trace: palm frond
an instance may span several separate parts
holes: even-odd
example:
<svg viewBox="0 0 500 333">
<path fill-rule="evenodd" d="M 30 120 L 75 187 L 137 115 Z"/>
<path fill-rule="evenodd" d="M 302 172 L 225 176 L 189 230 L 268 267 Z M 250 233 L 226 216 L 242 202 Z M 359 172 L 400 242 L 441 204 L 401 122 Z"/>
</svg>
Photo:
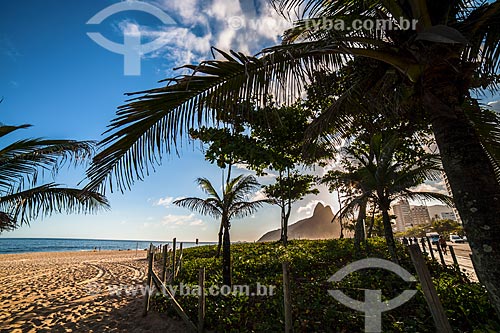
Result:
<svg viewBox="0 0 500 333">
<path fill-rule="evenodd" d="M 469 42 L 464 51 L 464 58 L 473 63 L 478 63 L 481 67 L 484 74 L 497 74 L 500 67 L 500 2 L 496 1 L 491 3 L 484 2 L 480 5 L 476 7 L 466 16 L 461 21 L 456 24 L 456 28 L 465 35 Z"/>
<path fill-rule="evenodd" d="M 0 137 L 6 136 L 7 135 L 19 129 L 22 129 L 31 127 L 33 125 L 28 124 L 25 124 L 17 126 L 4 125 L 0 125 Z M 1 103 L 1 99 L 0 101 Z"/>
<path fill-rule="evenodd" d="M 78 213 L 95 213 L 101 210 L 109 209 L 109 204 L 106 198 L 102 195 L 95 192 L 78 189 L 60 187 L 58 184 L 50 183 L 12 194 L 0 197 L 0 211 L 4 213 L 3 218 L 11 221 L 16 227 L 25 224 L 29 224 L 30 221 L 39 217 L 48 216 L 54 213 L 65 213 L 69 214 Z"/>
<path fill-rule="evenodd" d="M 201 178 L 197 178 L 196 182 L 197 182 L 199 187 L 206 193 L 212 197 L 219 201 L 222 201 L 222 199 L 217 192 L 217 191 L 212 184 L 207 178 L 199 177 Z"/>
<path fill-rule="evenodd" d="M 17 141 L 7 146 L 0 150 L 0 190 L 9 193 L 22 187 L 26 180 L 33 185 L 37 183 L 39 172 L 48 171 L 54 176 L 60 167 L 69 162 L 79 164 L 91 158 L 94 152 L 95 143 L 91 141 L 56 140 L 35 139 L 27 139 Z"/>
<path fill-rule="evenodd" d="M 258 188 L 259 184 L 255 177 L 251 175 L 244 176 L 240 175 L 229 182 L 226 188 L 226 193 L 230 196 L 229 203 L 233 202 L 245 200 L 247 196 Z"/>
<path fill-rule="evenodd" d="M 247 202 L 237 202 L 232 205 L 229 216 L 230 219 L 237 218 L 242 218 L 255 213 L 265 204 L 271 204 L 275 202 L 271 199 L 264 199 L 255 201 Z"/>
<path fill-rule="evenodd" d="M 207 215 L 216 218 L 220 218 L 222 215 L 222 211 L 220 206 L 220 202 L 213 198 L 203 199 L 198 198 L 194 197 L 185 198 L 173 201 L 173 205 L 174 204 L 181 207 L 187 208 L 193 211 L 195 211 L 203 215 Z"/>
<path fill-rule="evenodd" d="M 473 124 L 480 141 L 486 152 L 495 171 L 497 181 L 500 182 L 500 116 L 493 110 L 486 108 L 477 108 L 472 107 L 468 108 L 465 108 L 466 114 L 468 118 Z"/>
<path fill-rule="evenodd" d="M 415 192 L 409 190 L 405 190 L 407 191 L 404 191 L 403 196 L 409 199 L 418 200 L 418 199 L 431 200 L 437 200 L 445 204 L 450 207 L 454 207 L 454 203 L 453 198 L 447 195 L 442 194 L 433 192 L 427 192 L 423 191 Z"/>
<path fill-rule="evenodd" d="M 169 79 L 166 87 L 134 93 L 143 95 L 133 99 L 127 104 L 120 107 L 115 118 L 109 126 L 107 137 L 100 142 L 101 152 L 95 156 L 93 163 L 87 174 L 90 180 L 87 188 L 106 187 L 107 183 L 113 191 L 113 183 L 122 191 L 130 188 L 134 181 L 143 178 L 154 165 L 158 164 L 163 153 L 170 152 L 173 147 L 181 143 L 190 128 L 213 122 L 218 118 L 218 112 L 243 100 L 254 100 L 257 105 L 265 105 L 269 95 L 273 96 L 279 101 L 291 104 L 298 96 L 304 82 L 316 72 L 335 69 L 343 64 L 354 54 L 373 57 L 392 63 L 406 73 L 411 65 L 406 57 L 400 57 L 389 51 L 384 52 L 354 47 L 350 48 L 334 42 L 326 43 L 303 43 L 271 48 L 264 51 L 260 57 L 249 57 L 239 53 L 228 54 L 218 50 L 226 60 L 215 60 L 203 62 L 197 66 L 191 65 L 184 67 L 191 70 L 192 74 Z"/>
<path fill-rule="evenodd" d="M 335 219 L 348 217 L 354 215 L 355 211 L 359 209 L 361 205 L 365 204 L 367 199 L 374 198 L 373 194 L 369 191 L 365 191 L 359 195 L 352 198 L 347 198 L 347 200 L 343 200 L 342 208 L 333 216 L 332 223 Z"/>
</svg>

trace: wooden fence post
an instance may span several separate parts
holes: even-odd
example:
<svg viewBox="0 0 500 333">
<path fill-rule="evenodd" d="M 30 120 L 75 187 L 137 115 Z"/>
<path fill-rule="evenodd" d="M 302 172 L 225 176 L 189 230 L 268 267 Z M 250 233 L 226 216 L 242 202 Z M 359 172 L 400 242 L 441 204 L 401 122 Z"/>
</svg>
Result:
<svg viewBox="0 0 500 333">
<path fill-rule="evenodd" d="M 283 285 L 284 301 L 285 323 L 285 333 L 289 333 L 293 332 L 292 312 L 291 303 L 290 283 L 289 280 L 289 262 L 282 262 L 283 274 Z"/>
<path fill-rule="evenodd" d="M 454 265 L 459 266 L 453 246 L 449 245 L 450 254 L 451 254 L 454 264 Z"/>
<path fill-rule="evenodd" d="M 422 251 L 423 255 L 427 255 L 426 248 L 426 243 L 424 238 L 421 238 Z"/>
<path fill-rule="evenodd" d="M 435 323 L 437 332 L 444 333 L 452 333 L 452 329 L 447 318 L 443 307 L 438 296 L 435 288 L 432 282 L 432 279 L 422 254 L 418 246 L 410 245 L 409 247 L 410 255 L 420 281 L 425 298 L 429 307 Z"/>
<path fill-rule="evenodd" d="M 144 301 L 144 305 L 143 316 L 146 316 L 149 309 L 150 293 L 152 282 L 152 276 L 153 256 L 154 256 L 153 249 L 154 248 L 152 243 L 151 243 L 148 251 L 148 265 L 147 280 L 146 291 Z"/>
<path fill-rule="evenodd" d="M 441 262 L 443 266 L 447 266 L 446 265 L 442 251 L 440 244 L 438 243 L 437 247 Z"/>
<path fill-rule="evenodd" d="M 162 283 L 165 283 L 166 279 L 167 265 L 168 247 L 168 243 L 163 246 L 162 267 L 162 272 L 161 279 Z"/>
<path fill-rule="evenodd" d="M 198 332 L 201 333 L 204 331 L 205 311 L 206 307 L 205 286 L 205 268 L 200 268 L 199 271 L 199 291 L 198 312 Z"/>
<path fill-rule="evenodd" d="M 182 243 L 181 241 L 180 246 L 179 260 L 177 270 L 175 277 L 177 278 L 177 277 L 180 272 L 182 268 L 183 252 L 183 241 Z"/>
<path fill-rule="evenodd" d="M 172 271 L 171 282 L 173 283 L 174 279 L 175 281 L 176 263 L 176 238 L 173 238 L 173 242 L 172 259 Z"/>
<path fill-rule="evenodd" d="M 429 250 L 432 260 L 436 260 L 435 256 L 434 255 L 434 251 L 432 247 L 432 244 L 429 238 L 430 237 L 426 237 L 429 248 Z"/>
</svg>

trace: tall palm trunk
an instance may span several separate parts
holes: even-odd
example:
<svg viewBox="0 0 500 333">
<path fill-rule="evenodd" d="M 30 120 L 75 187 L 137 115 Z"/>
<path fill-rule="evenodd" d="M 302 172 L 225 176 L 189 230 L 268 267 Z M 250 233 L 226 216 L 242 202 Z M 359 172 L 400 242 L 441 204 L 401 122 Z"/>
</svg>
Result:
<svg viewBox="0 0 500 333">
<path fill-rule="evenodd" d="M 216 258 L 219 258 L 220 256 L 221 249 L 223 240 L 223 235 L 224 223 L 222 220 L 221 222 L 218 235 L 218 244 L 216 254 Z M 228 163 L 228 169 L 227 176 L 225 182 L 224 181 L 224 169 L 222 169 L 222 185 L 224 188 L 224 184 L 228 184 L 231 178 L 232 163 Z M 224 194 L 224 190 L 223 188 L 223 192 Z"/>
<path fill-rule="evenodd" d="M 343 239 L 344 238 L 343 227 L 342 215 L 340 213 L 339 216 L 339 220 L 340 232 L 339 239 Z M 337 190 L 337 195 L 339 206 L 339 211 L 342 211 L 342 203 L 340 194 L 340 190 Z M 360 242 L 356 243 L 356 231 L 355 233 L 355 244 L 356 250 L 359 250 L 359 246 Z M 358 217 L 359 219 L 359 214 Z M 357 248 L 356 246 L 357 244 Z"/>
<path fill-rule="evenodd" d="M 389 210 L 390 208 L 390 201 L 382 199 L 384 198 L 383 193 L 379 192 L 378 195 L 380 202 L 380 209 L 382 213 L 382 217 L 384 233 L 389 253 L 391 257 L 392 261 L 398 264 L 399 262 L 397 255 L 395 242 L 393 234 L 392 226 L 390 220 Z"/>
<path fill-rule="evenodd" d="M 374 202 L 372 210 L 372 214 L 370 224 L 367 233 L 367 238 L 371 238 L 372 236 L 373 229 L 375 222 L 375 216 L 376 206 Z"/>
<path fill-rule="evenodd" d="M 360 205 L 359 211 L 355 227 L 355 233 L 354 237 L 355 245 L 355 250 L 358 251 L 360 250 L 360 246 L 361 242 L 365 239 L 364 226 L 364 222 L 366 218 L 366 211 L 368 200 L 368 198 L 364 198 Z"/>
<path fill-rule="evenodd" d="M 455 204 L 460 214 L 467 237 L 469 241 L 478 278 L 486 286 L 490 299 L 500 317 L 500 186 L 496 180 L 494 170 L 474 130 L 468 121 L 459 105 L 460 99 L 456 102 L 446 102 L 432 94 L 425 94 L 424 101 L 426 106 L 432 106 L 433 113 L 432 124 L 433 130 L 440 152 L 443 166 L 451 188 Z"/>
<path fill-rule="evenodd" d="M 221 249 L 223 240 L 223 231 L 224 225 L 222 221 L 221 222 L 218 235 L 218 244 L 216 254 L 216 258 L 219 258 L 220 256 Z"/>
<path fill-rule="evenodd" d="M 222 256 L 223 264 L 223 284 L 230 286 L 232 285 L 231 262 L 230 235 L 229 231 L 230 227 L 229 226 L 229 222 L 226 220 L 224 224 L 223 245 L 223 258 Z"/>
</svg>

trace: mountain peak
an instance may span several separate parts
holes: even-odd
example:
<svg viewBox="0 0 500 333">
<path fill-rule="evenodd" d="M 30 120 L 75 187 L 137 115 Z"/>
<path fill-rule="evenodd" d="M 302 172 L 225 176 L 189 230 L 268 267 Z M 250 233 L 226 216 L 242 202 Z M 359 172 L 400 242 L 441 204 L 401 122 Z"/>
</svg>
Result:
<svg viewBox="0 0 500 333">
<path fill-rule="evenodd" d="M 325 206 L 320 202 L 318 202 L 314 210 L 313 215 L 314 217 L 314 215 L 318 215 L 321 211 L 325 209 Z"/>
</svg>

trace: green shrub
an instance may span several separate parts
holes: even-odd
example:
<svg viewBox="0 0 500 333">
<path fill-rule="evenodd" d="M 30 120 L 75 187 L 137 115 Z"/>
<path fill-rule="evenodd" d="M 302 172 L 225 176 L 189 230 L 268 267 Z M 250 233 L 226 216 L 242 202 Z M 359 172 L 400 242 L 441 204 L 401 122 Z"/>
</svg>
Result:
<svg viewBox="0 0 500 333">
<path fill-rule="evenodd" d="M 338 289 L 353 298 L 363 301 L 365 289 L 381 289 L 384 299 L 391 299 L 407 289 L 418 289 L 417 294 L 409 301 L 396 309 L 383 313 L 383 332 L 435 332 L 434 324 L 419 284 L 406 282 L 394 273 L 379 269 L 362 270 L 351 274 L 338 283 L 327 283 L 328 278 L 339 269 L 352 262 L 367 257 L 390 258 L 383 239 L 370 239 L 363 247 L 361 253 L 355 255 L 352 239 L 314 241 L 290 241 L 286 250 L 280 243 L 245 243 L 232 245 L 233 273 L 233 285 L 250 285 L 250 292 L 255 292 L 256 284 L 277 286 L 274 296 L 246 296 L 242 295 L 206 296 L 206 329 L 221 332 L 274 332 L 283 331 L 284 326 L 282 282 L 282 261 L 290 261 L 293 320 L 295 332 L 364 332 L 364 318 L 363 313 L 350 309 L 338 302 L 326 292 L 331 289 Z M 486 290 L 480 284 L 472 282 L 459 270 L 453 267 L 444 267 L 436 262 L 428 261 L 434 284 L 455 332 L 500 332 L 500 325 L 487 297 Z M 206 267 L 206 287 L 222 284 L 220 259 L 214 259 L 216 246 L 203 246 L 184 250 L 183 269 L 176 283 L 198 284 L 198 268 Z M 198 298 L 193 296 L 176 297 L 191 319 L 196 322 Z M 405 247 L 398 246 L 402 266 L 416 276 L 415 270 Z M 171 315 L 176 314 L 162 295 L 154 298 L 154 307 Z"/>
</svg>

